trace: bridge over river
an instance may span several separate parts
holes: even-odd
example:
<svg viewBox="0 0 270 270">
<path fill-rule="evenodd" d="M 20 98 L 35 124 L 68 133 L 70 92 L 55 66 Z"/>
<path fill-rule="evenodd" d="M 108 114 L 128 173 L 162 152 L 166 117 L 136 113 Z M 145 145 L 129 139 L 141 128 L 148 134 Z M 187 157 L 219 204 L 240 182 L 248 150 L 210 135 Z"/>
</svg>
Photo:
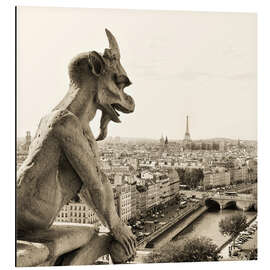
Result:
<svg viewBox="0 0 270 270">
<path fill-rule="evenodd" d="M 253 207 L 255 208 L 253 209 L 257 209 L 257 201 L 255 197 L 251 194 L 240 194 L 232 196 L 215 194 L 215 195 L 208 197 L 204 198 L 205 204 L 206 206 L 211 207 L 215 205 L 215 204 L 219 206 L 221 210 L 231 206 L 233 205 L 237 207 L 237 208 L 241 210 L 246 211 Z"/>
<path fill-rule="evenodd" d="M 257 210 L 257 201 L 255 197 L 251 194 L 239 194 L 236 196 L 231 196 L 215 194 L 212 195 L 204 193 L 201 197 L 200 201 L 192 205 L 187 207 L 181 214 L 176 214 L 174 218 L 165 224 L 161 226 L 157 226 L 157 230 L 156 230 L 148 236 L 137 242 L 138 248 L 152 247 L 151 243 L 159 238 L 164 238 L 163 240 L 158 242 L 163 243 L 165 240 L 164 234 L 167 234 L 169 230 L 174 230 L 173 236 L 171 233 L 171 238 L 183 230 L 204 213 L 206 212 L 208 208 L 215 206 L 218 208 L 223 209 L 233 205 L 237 208 L 246 211 L 253 207 Z M 245 185 L 234 189 L 234 191 L 241 192 L 252 190 L 255 188 L 255 185 Z M 170 241 L 167 238 L 166 241 Z M 191 193 L 194 191 L 190 191 Z"/>
</svg>

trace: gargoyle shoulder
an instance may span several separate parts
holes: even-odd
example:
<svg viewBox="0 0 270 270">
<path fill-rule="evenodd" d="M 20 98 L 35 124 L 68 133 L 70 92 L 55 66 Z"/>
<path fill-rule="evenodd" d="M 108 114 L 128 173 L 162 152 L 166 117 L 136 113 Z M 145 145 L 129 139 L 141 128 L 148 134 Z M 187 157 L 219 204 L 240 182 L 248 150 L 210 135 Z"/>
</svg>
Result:
<svg viewBox="0 0 270 270">
<path fill-rule="evenodd" d="M 68 134 L 71 135 L 75 129 L 82 129 L 80 124 L 79 120 L 76 115 L 75 115 L 71 112 L 67 110 L 58 110 L 60 111 L 55 111 L 55 113 L 53 117 L 52 124 L 53 134 L 57 136 L 64 136 Z"/>
</svg>

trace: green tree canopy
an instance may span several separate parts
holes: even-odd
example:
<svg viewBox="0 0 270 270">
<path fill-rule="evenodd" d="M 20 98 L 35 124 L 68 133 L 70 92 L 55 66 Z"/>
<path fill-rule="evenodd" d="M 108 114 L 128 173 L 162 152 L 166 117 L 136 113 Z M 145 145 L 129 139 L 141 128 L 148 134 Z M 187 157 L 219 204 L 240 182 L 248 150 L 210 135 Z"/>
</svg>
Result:
<svg viewBox="0 0 270 270">
<path fill-rule="evenodd" d="M 185 185 L 186 185 L 192 188 L 196 188 L 204 178 L 203 170 L 200 168 L 191 168 L 193 169 L 188 168 L 184 169 L 183 168 L 179 168 L 175 170 L 178 173 L 180 184 Z"/>
<path fill-rule="evenodd" d="M 258 259 L 257 256 L 257 248 L 253 249 L 251 249 L 247 256 L 247 259 L 250 260 L 257 260 Z"/>
<path fill-rule="evenodd" d="M 171 242 L 159 249 L 154 249 L 154 251 L 144 259 L 144 263 L 158 263 L 181 262 L 188 262 L 211 261 L 216 261 L 220 258 L 218 248 L 218 246 L 214 244 L 210 238 L 202 237 L 186 240 L 183 245 L 183 241 Z"/>
<path fill-rule="evenodd" d="M 183 184 L 184 180 L 184 176 L 185 170 L 182 168 L 177 168 L 176 170 L 178 174 L 180 183 Z"/>
<path fill-rule="evenodd" d="M 237 235 L 247 227 L 247 217 L 241 213 L 239 213 L 229 216 L 226 217 L 219 222 L 219 228 L 221 233 L 235 238 Z"/>
</svg>

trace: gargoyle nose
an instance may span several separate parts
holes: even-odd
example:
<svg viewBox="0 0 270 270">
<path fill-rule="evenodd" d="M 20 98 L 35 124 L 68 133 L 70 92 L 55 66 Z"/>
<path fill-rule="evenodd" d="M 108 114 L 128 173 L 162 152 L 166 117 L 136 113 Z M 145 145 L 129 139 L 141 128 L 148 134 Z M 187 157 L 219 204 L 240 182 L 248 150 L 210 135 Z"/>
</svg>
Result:
<svg viewBox="0 0 270 270">
<path fill-rule="evenodd" d="M 123 87 L 123 88 L 128 86 L 132 84 L 129 79 L 126 75 L 120 75 L 116 76 L 116 81 L 117 85 L 121 86 L 120 85 Z"/>
</svg>

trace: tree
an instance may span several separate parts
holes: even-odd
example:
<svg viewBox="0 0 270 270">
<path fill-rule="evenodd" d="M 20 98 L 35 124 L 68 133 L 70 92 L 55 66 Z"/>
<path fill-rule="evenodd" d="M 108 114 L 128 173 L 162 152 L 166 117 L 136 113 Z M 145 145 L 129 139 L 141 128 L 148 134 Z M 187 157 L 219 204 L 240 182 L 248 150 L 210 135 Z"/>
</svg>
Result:
<svg viewBox="0 0 270 270">
<path fill-rule="evenodd" d="M 179 168 L 176 170 L 178 174 L 180 183 L 183 185 L 186 185 L 192 188 L 195 188 L 200 184 L 204 177 L 203 170 L 199 168 L 200 169 L 195 168 L 191 169 L 187 169 Z"/>
<path fill-rule="evenodd" d="M 234 168 L 234 164 L 232 160 L 228 160 L 225 164 L 225 168 L 229 169 Z"/>
<path fill-rule="evenodd" d="M 257 260 L 257 248 L 253 249 L 251 249 L 247 256 L 247 259 L 250 260 Z"/>
<path fill-rule="evenodd" d="M 233 247 L 235 244 L 235 237 L 242 231 L 247 227 L 247 217 L 244 215 L 240 213 L 239 213 L 226 217 L 219 222 L 219 228 L 221 233 L 225 235 L 227 235 L 233 237 Z"/>
<path fill-rule="evenodd" d="M 135 217 L 131 217 L 128 221 L 129 225 L 134 225 L 136 222 L 136 218 Z"/>
<path fill-rule="evenodd" d="M 180 183 L 183 184 L 184 179 L 184 175 L 185 171 L 183 168 L 177 168 L 176 170 L 178 174 Z"/>
<path fill-rule="evenodd" d="M 204 176 L 203 169 L 199 168 L 198 171 L 198 175 L 200 183 L 204 178 Z"/>
<path fill-rule="evenodd" d="M 145 263 L 158 263 L 181 262 L 188 262 L 211 261 L 216 261 L 220 258 L 218 248 L 218 246 L 214 244 L 210 238 L 202 237 L 186 240 L 183 245 L 183 241 L 171 242 L 159 249 L 154 249 L 153 252 L 143 259 Z"/>
<path fill-rule="evenodd" d="M 185 185 L 189 185 L 187 186 L 191 187 L 191 170 L 189 169 L 185 169 L 184 178 L 183 184 Z"/>
<path fill-rule="evenodd" d="M 196 188 L 199 185 L 203 178 L 204 177 L 202 169 L 199 169 L 195 168 L 190 171 L 188 177 L 189 175 L 189 180 L 190 181 L 186 180 L 188 185 L 189 184 L 192 188 Z"/>
</svg>

